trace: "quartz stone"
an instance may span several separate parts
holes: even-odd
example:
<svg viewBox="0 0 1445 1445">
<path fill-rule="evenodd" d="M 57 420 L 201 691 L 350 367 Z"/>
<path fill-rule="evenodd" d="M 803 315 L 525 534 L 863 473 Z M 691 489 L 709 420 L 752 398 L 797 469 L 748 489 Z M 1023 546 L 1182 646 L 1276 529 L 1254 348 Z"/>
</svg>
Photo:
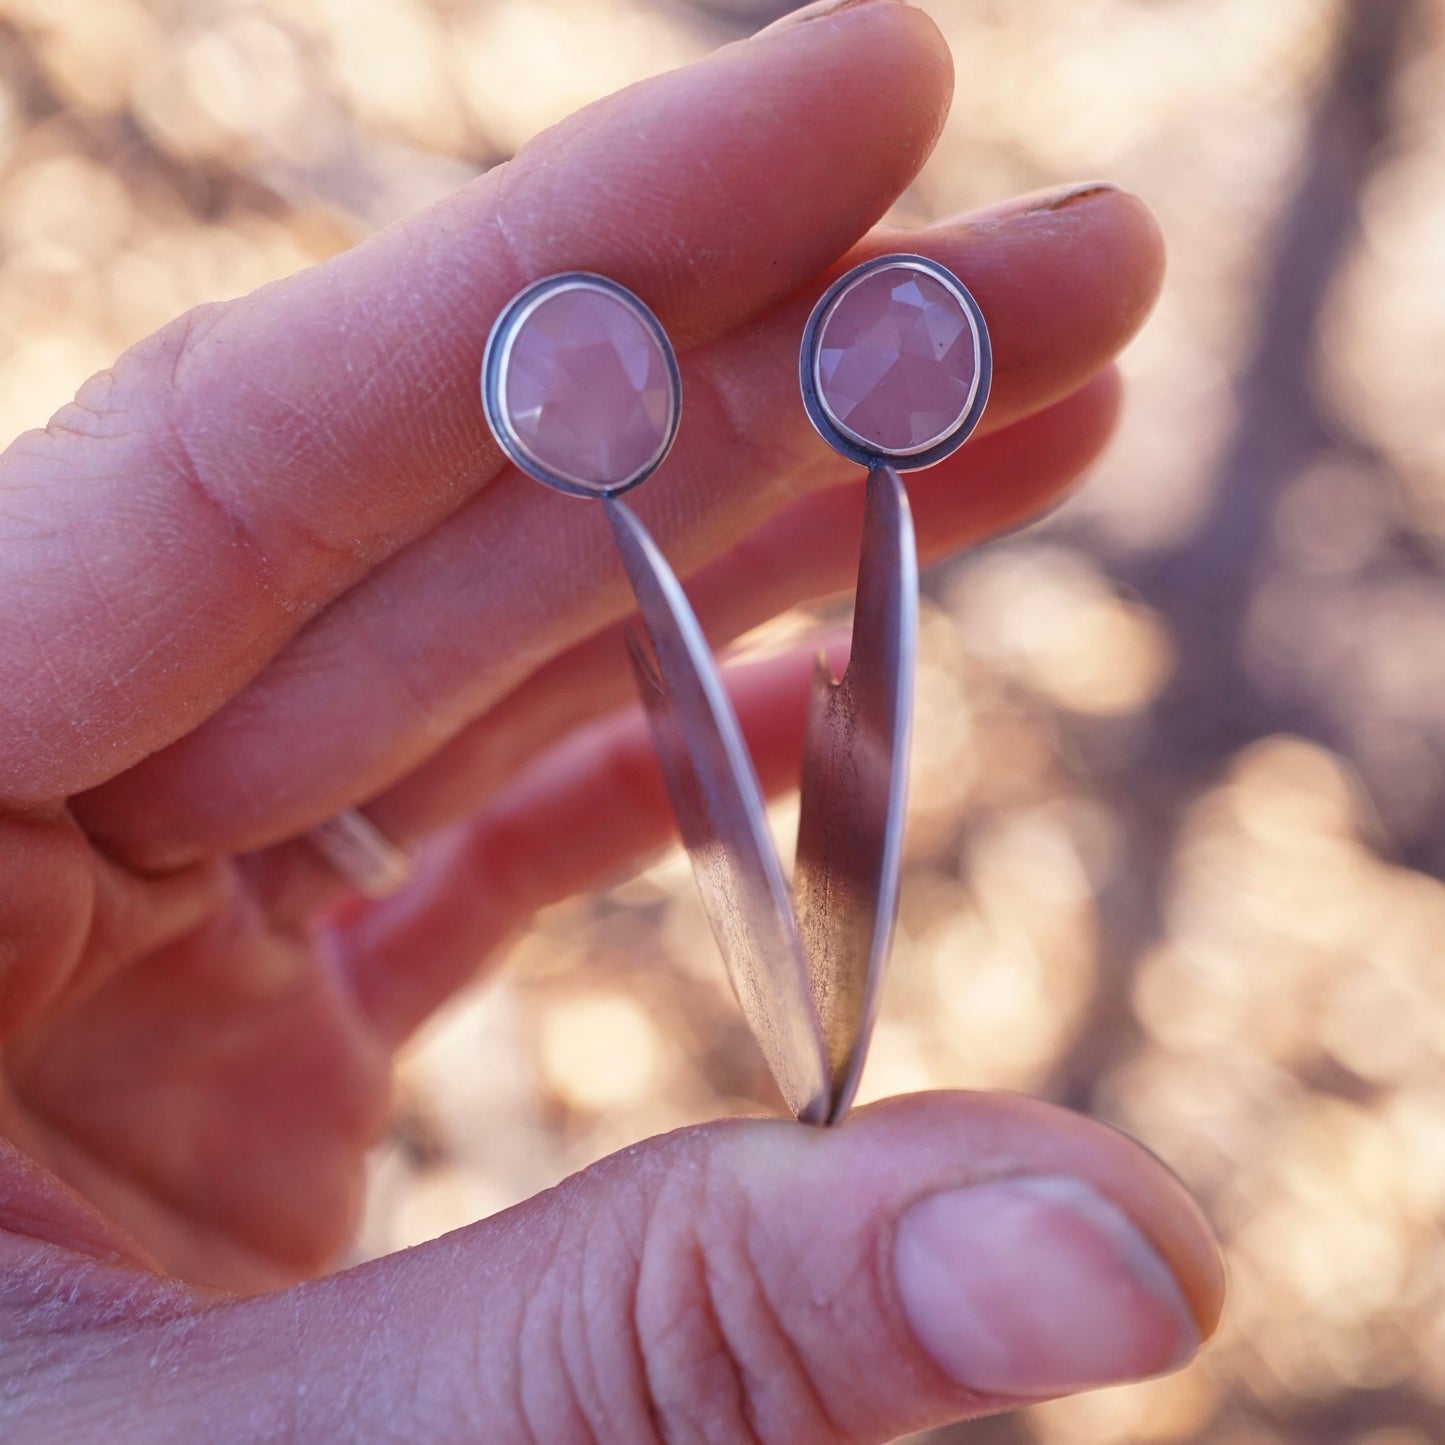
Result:
<svg viewBox="0 0 1445 1445">
<path fill-rule="evenodd" d="M 512 337 L 503 362 L 499 393 L 509 427 L 522 452 L 543 470 L 581 486 L 604 490 L 631 480 L 655 462 L 669 440 L 675 403 L 668 366 L 656 335 L 623 300 L 600 288 L 577 285 L 543 297 L 525 316 Z"/>
<path fill-rule="evenodd" d="M 838 296 L 823 323 L 818 340 L 818 394 L 828 415 L 844 432 L 865 447 L 899 455 L 920 452 L 948 437 L 969 410 L 976 381 L 975 337 L 963 304 L 942 282 L 922 270 L 896 265 L 866 275 Z"/>
</svg>

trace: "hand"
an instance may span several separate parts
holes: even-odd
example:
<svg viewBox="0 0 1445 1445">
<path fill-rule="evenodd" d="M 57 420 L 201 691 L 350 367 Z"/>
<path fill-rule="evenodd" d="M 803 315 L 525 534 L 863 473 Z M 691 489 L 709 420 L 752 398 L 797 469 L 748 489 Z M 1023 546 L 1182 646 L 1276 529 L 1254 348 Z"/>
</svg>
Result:
<svg viewBox="0 0 1445 1445">
<path fill-rule="evenodd" d="M 1159 238 L 1140 203 L 1105 186 L 1032 198 L 903 237 L 874 225 L 931 149 L 950 99 L 949 56 L 922 13 L 878 0 L 793 23 L 590 107 L 457 195 L 329 263 L 238 301 L 197 310 L 135 348 L 0 461 L 0 1011 L 6 1086 L 0 1106 L 0 1259 L 7 1311 L 0 1414 L 9 1438 L 540 1440 L 865 1440 L 1182 1363 L 1215 1324 L 1222 1282 L 1208 1231 L 1176 1182 L 1145 1152 L 1099 1125 L 1012 1097 L 922 1096 L 864 1110 L 840 1131 L 740 1120 L 659 1139 L 585 1172 L 543 1198 L 419 1249 L 303 1287 L 343 1245 L 357 1210 L 363 1155 L 385 1123 L 390 1052 L 538 907 L 606 877 L 671 834 L 616 632 L 629 604 L 597 508 L 562 500 L 503 466 L 477 403 L 477 367 L 491 318 L 524 282 L 566 268 L 607 273 L 652 304 L 682 352 L 686 416 L 674 456 L 637 500 L 719 642 L 794 603 L 850 584 L 861 512 L 858 475 L 812 438 L 795 392 L 797 338 L 825 277 L 873 252 L 916 248 L 961 273 L 988 315 L 996 349 L 995 391 L 980 439 L 910 484 L 924 554 L 935 557 L 1037 513 L 1081 472 L 1110 435 L 1120 394 L 1109 360 L 1150 308 L 1161 270 Z M 298 834 L 361 801 L 388 837 L 426 847 L 414 883 L 384 903 L 349 900 Z M 794 778 L 807 658 L 781 658 L 733 677 L 765 783 Z"/>
</svg>

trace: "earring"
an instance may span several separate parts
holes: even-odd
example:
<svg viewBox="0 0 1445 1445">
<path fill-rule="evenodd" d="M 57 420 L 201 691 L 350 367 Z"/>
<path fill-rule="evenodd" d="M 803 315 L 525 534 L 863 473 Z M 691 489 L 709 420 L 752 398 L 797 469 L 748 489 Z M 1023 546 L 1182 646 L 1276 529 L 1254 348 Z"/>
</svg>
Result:
<svg viewBox="0 0 1445 1445">
<path fill-rule="evenodd" d="M 914 685 L 918 603 L 918 560 L 907 495 L 898 471 L 932 466 L 960 447 L 977 425 L 988 400 L 992 368 L 990 339 L 978 303 L 951 271 L 924 257 L 892 254 L 853 268 L 826 290 L 809 317 L 800 347 L 800 382 L 806 412 L 822 439 L 844 456 L 869 468 L 850 661 L 841 682 L 820 667 L 809 721 L 794 885 L 799 922 L 831 1081 L 830 1119 L 841 1119 L 856 1091 L 874 1022 L 897 915 Z"/>
<path fill-rule="evenodd" d="M 621 497 L 660 467 L 675 439 L 681 412 L 681 376 L 661 323 L 635 295 L 606 278 L 585 273 L 556 275 L 527 287 L 503 310 L 488 337 L 480 382 L 487 421 L 503 450 L 522 471 L 560 492 L 601 500 L 637 601 L 642 629 L 628 628 L 627 640 L 673 810 L 737 998 L 789 1108 L 803 1122 L 836 1124 L 851 1105 L 867 1050 L 897 912 L 917 630 L 918 564 L 907 498 L 899 472 L 939 462 L 965 441 L 984 411 L 992 373 L 988 332 L 976 302 L 952 273 L 922 256 L 889 256 L 854 268 L 823 293 L 803 332 L 799 372 L 806 411 L 825 442 L 868 469 L 851 657 L 841 681 L 820 661 L 807 729 L 794 889 L 790 890 L 768 827 L 762 790 L 714 658 L 678 580 L 645 527 Z M 310 835 L 341 874 L 366 891 L 387 892 L 405 877 L 405 856 L 351 809 Z"/>
<path fill-rule="evenodd" d="M 907 497 L 899 472 L 938 463 L 968 438 L 986 406 L 991 374 L 990 337 L 976 302 L 951 271 L 924 257 L 899 255 L 864 263 L 828 287 L 806 324 L 800 352 L 800 380 L 806 412 L 827 444 L 868 469 L 851 657 L 841 681 L 820 660 L 808 721 L 794 887 L 790 890 L 769 830 L 762 791 L 718 667 L 681 586 L 655 542 L 622 496 L 661 466 L 676 436 L 682 408 L 677 358 L 661 325 L 639 298 L 608 278 L 585 273 L 555 275 L 524 288 L 499 315 L 486 344 L 480 385 L 487 422 L 507 456 L 526 474 L 563 493 L 601 500 L 638 605 L 641 628 L 628 628 L 628 644 L 674 814 L 736 995 L 788 1107 L 802 1122 L 840 1122 L 852 1101 L 865 1058 L 897 912 L 917 630 L 918 566 Z M 354 809 L 312 832 L 314 844 L 355 887 L 379 895 L 405 880 L 407 858 Z"/>
<path fill-rule="evenodd" d="M 628 628 L 627 641 L 673 810 L 736 995 L 788 1106 L 801 1118 L 822 1120 L 828 1094 L 824 1053 L 786 879 L 769 832 L 761 788 L 718 668 L 682 587 L 654 540 L 621 495 L 659 467 L 676 434 L 681 408 L 680 378 L 674 353 L 661 325 L 640 299 L 613 281 L 586 273 L 565 273 L 530 285 L 503 310 L 489 336 L 482 366 L 482 399 L 489 425 L 508 456 L 528 475 L 562 492 L 601 499 L 638 606 L 641 628 Z"/>
</svg>

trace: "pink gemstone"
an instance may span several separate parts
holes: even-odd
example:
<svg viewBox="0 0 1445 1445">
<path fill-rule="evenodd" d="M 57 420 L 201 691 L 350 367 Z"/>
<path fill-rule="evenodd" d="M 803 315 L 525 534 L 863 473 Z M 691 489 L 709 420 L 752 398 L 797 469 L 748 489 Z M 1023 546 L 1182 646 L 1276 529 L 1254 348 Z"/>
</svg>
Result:
<svg viewBox="0 0 1445 1445">
<path fill-rule="evenodd" d="M 839 295 L 820 328 L 817 370 L 818 394 L 833 422 L 867 448 L 901 454 L 925 450 L 954 431 L 969 409 L 974 393 L 977 371 L 975 336 L 963 304 L 942 282 L 922 270 L 893 265 L 868 274 Z"/>
<path fill-rule="evenodd" d="M 670 437 L 675 402 L 668 365 L 656 335 L 621 298 L 601 289 L 579 284 L 543 297 L 524 317 L 513 336 L 503 363 L 500 394 L 507 422 L 522 452 L 546 471 L 578 484 L 603 489 L 632 479 L 658 460 Z"/>
</svg>

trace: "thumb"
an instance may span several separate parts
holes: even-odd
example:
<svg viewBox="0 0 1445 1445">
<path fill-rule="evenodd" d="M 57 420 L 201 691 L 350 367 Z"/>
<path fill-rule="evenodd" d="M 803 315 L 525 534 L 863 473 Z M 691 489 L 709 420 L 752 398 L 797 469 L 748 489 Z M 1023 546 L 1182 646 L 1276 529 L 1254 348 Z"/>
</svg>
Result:
<svg viewBox="0 0 1445 1445">
<path fill-rule="evenodd" d="M 740 1121 L 688 1130 L 624 1151 L 518 1208 L 405 1253 L 279 1295 L 224 1305 L 158 1329 L 180 1332 L 187 1366 L 147 1395 L 148 1425 L 185 1439 L 234 1438 L 238 1420 L 258 1438 L 460 1441 L 874 1441 L 1022 1402 L 1164 1372 L 1186 1363 L 1217 1322 L 1224 1282 L 1207 1226 L 1171 1174 L 1138 1146 L 1098 1124 L 1013 1096 L 934 1094 L 889 1101 L 828 1132 L 777 1121 Z"/>
</svg>

